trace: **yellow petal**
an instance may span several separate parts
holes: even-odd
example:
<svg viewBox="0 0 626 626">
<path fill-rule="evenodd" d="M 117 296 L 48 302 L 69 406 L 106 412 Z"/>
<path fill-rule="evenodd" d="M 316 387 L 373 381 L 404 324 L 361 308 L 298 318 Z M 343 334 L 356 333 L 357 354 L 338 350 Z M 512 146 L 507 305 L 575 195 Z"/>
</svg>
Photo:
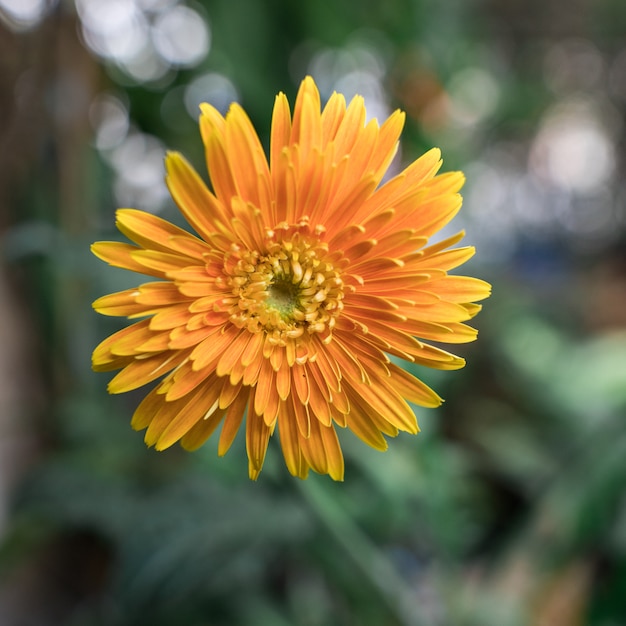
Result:
<svg viewBox="0 0 626 626">
<path fill-rule="evenodd" d="M 158 250 L 166 252 L 172 252 L 171 239 L 177 237 L 187 241 L 190 245 L 185 248 L 185 256 L 202 259 L 201 253 L 199 256 L 197 251 L 208 252 L 207 246 L 187 232 L 165 220 L 147 212 L 133 209 L 118 209 L 116 213 L 116 225 L 121 232 L 138 245 L 148 250 Z"/>
<path fill-rule="evenodd" d="M 222 385 L 217 376 L 213 375 L 208 378 L 186 401 L 179 412 L 172 418 L 170 422 L 160 435 L 155 444 L 156 450 L 163 450 L 169 447 L 180 439 L 186 434 L 201 420 L 209 423 L 206 429 L 202 429 L 202 433 L 208 437 L 218 425 L 224 414 L 224 410 L 219 409 L 218 400 Z"/>
<path fill-rule="evenodd" d="M 253 127 L 248 117 L 240 106 L 234 102 L 226 118 L 225 139 L 226 149 L 230 158 L 233 176 L 239 192 L 239 198 L 244 201 L 252 203 L 261 208 L 261 199 L 257 182 L 258 177 L 269 178 L 269 170 L 263 148 Z"/>
<path fill-rule="evenodd" d="M 187 221 L 203 238 L 208 239 L 212 233 L 218 232 L 226 234 L 230 232 L 227 225 L 229 216 L 226 209 L 208 189 L 200 177 L 188 162 L 178 152 L 168 152 L 165 162 L 167 173 L 166 182 L 171 195 Z"/>
<path fill-rule="evenodd" d="M 442 401 L 441 397 L 423 382 L 392 362 L 389 366 L 392 376 L 390 383 L 401 396 L 414 403 L 424 407 L 433 408 L 441 405 Z"/>
<path fill-rule="evenodd" d="M 132 255 L 140 249 L 129 244 L 117 242 L 97 242 L 91 245 L 91 250 L 93 254 L 110 265 L 136 272 L 163 278 L 166 274 L 161 270 L 153 269 L 138 262 Z"/>
<path fill-rule="evenodd" d="M 124 393 L 142 386 L 158 378 L 174 368 L 182 362 L 188 356 L 183 352 L 166 352 L 143 358 L 134 360 L 123 368 L 110 382 L 108 386 L 109 393 L 114 394 Z"/>
</svg>

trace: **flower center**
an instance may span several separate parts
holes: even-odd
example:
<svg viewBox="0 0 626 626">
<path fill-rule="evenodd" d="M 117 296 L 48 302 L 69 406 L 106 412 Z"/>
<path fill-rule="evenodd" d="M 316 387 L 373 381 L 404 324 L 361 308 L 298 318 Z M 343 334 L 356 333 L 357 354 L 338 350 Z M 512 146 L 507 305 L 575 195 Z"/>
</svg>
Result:
<svg viewBox="0 0 626 626">
<path fill-rule="evenodd" d="M 305 334 L 321 333 L 328 341 L 337 317 L 343 308 L 344 284 L 341 275 L 342 259 L 340 255 L 329 253 L 327 245 L 319 240 L 319 233 L 311 234 L 307 224 L 291 226 L 286 225 L 267 231 L 264 251 L 244 250 L 234 247 L 225 264 L 229 287 L 234 297 L 231 301 L 230 321 L 241 328 L 246 328 L 252 332 L 265 331 L 269 336 L 271 341 L 279 345 L 285 345 L 287 341 L 297 339 Z"/>
<path fill-rule="evenodd" d="M 275 279 L 268 287 L 265 303 L 268 309 L 276 310 L 280 315 L 282 319 L 287 320 L 293 316 L 298 300 L 298 287 L 288 280 Z"/>
</svg>

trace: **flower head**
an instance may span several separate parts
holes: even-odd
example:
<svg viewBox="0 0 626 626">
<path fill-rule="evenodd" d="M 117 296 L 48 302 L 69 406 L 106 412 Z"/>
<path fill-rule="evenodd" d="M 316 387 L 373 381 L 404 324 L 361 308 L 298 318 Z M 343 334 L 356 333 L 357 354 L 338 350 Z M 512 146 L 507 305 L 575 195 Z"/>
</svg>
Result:
<svg viewBox="0 0 626 626">
<path fill-rule="evenodd" d="M 218 452 L 225 455 L 244 420 L 250 477 L 256 479 L 262 468 L 270 436 L 277 430 L 288 471 L 304 479 L 310 469 L 341 481 L 345 467 L 335 427 L 347 427 L 369 445 L 382 450 L 388 447 L 384 435 L 395 436 L 399 431 L 418 432 L 415 414 L 408 402 L 427 407 L 439 406 L 441 399 L 433 390 L 392 361 L 390 356 L 437 369 L 458 369 L 465 360 L 426 342 L 462 343 L 475 339 L 476 331 L 465 324 L 481 307 L 473 303 L 489 295 L 489 285 L 478 279 L 447 274 L 473 255 L 472 247 L 451 248 L 464 233 L 428 246 L 429 238 L 451 220 L 461 206 L 462 173 L 437 174 L 441 164 L 439 150 L 431 150 L 386 183 L 380 184 L 395 154 L 405 116 L 397 110 L 381 126 L 375 119 L 367 122 L 363 98 L 356 96 L 347 107 L 343 96 L 334 93 L 321 111 L 319 92 L 312 78 L 306 78 L 299 89 L 292 117 L 285 95 L 278 94 L 273 112 L 269 163 L 248 117 L 240 106 L 234 103 L 225 117 L 206 103 L 201 108 L 200 125 L 212 191 L 178 152 L 166 156 L 167 184 L 178 207 L 198 237 L 148 213 L 123 208 L 117 212 L 117 228 L 134 243 L 98 242 L 92 248 L 97 256 L 112 265 L 155 277 L 156 281 L 97 299 L 93 307 L 102 314 L 141 320 L 105 339 L 92 354 L 96 371 L 121 370 L 109 383 L 110 393 L 122 393 L 161 379 L 137 408 L 131 423 L 134 429 L 146 429 L 145 442 L 161 451 L 178 441 L 188 450 L 197 449 L 222 422 Z"/>
</svg>

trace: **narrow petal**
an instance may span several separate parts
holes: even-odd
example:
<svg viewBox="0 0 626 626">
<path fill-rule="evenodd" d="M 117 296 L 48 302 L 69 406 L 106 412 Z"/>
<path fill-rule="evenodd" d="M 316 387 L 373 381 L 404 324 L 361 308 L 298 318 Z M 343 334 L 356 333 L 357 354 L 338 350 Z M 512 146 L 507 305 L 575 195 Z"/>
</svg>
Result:
<svg viewBox="0 0 626 626">
<path fill-rule="evenodd" d="M 257 333 L 250 333 L 244 330 L 238 333 L 233 340 L 229 348 L 223 352 L 219 359 L 216 369 L 218 376 L 225 376 L 230 374 L 237 361 L 241 361 L 248 346 L 261 334 Z"/>
<path fill-rule="evenodd" d="M 199 420 L 181 439 L 180 443 L 183 448 L 188 451 L 194 451 L 201 447 L 214 432 L 224 417 L 224 410 L 217 410 L 207 418 Z"/>
<path fill-rule="evenodd" d="M 266 425 L 262 416 L 258 415 L 254 410 L 249 410 L 246 422 L 246 446 L 249 462 L 249 475 L 252 480 L 256 480 L 261 471 L 264 461 L 271 432 L 271 428 Z M 249 405 L 254 406 L 253 397 Z M 253 391 L 250 396 L 255 396 Z"/>
<path fill-rule="evenodd" d="M 291 372 L 289 366 L 285 363 L 276 373 L 276 390 L 281 400 L 286 401 L 291 391 Z"/>
<path fill-rule="evenodd" d="M 160 377 L 181 363 L 188 356 L 183 352 L 165 352 L 141 359 L 136 359 L 127 365 L 111 380 L 108 386 L 109 393 L 114 394 L 123 393 L 140 387 Z"/>
<path fill-rule="evenodd" d="M 256 387 L 254 409 L 258 415 L 264 415 L 272 394 L 276 395 L 276 375 L 270 363 L 269 359 L 264 359 L 260 369 Z M 268 419 L 275 417 L 270 415 Z M 266 425 L 271 426 L 271 422 Z"/>
<path fill-rule="evenodd" d="M 257 177 L 269 178 L 269 167 L 262 146 L 254 129 L 248 117 L 238 104 L 234 103 L 231 107 L 226 119 L 225 140 L 235 182 L 241 199 L 261 208 L 261 201 L 257 181 Z"/>
<path fill-rule="evenodd" d="M 183 156 L 175 152 L 169 152 L 166 157 L 165 163 L 167 172 L 166 182 L 171 195 L 187 221 L 203 238 L 208 239 L 212 233 L 218 232 L 228 234 L 229 230 L 227 226 L 229 215 L 225 206 L 209 191 L 204 182 Z"/>
<path fill-rule="evenodd" d="M 216 327 L 215 332 L 210 335 L 194 348 L 190 357 L 193 362 L 193 368 L 196 370 L 202 369 L 210 363 L 216 362 L 242 331 L 232 325 L 227 327 Z"/>
<path fill-rule="evenodd" d="M 401 396 L 414 403 L 425 407 L 434 408 L 442 404 L 442 399 L 433 390 L 420 380 L 410 374 L 400 367 L 392 363 L 389 365 L 392 375 L 390 382 L 394 388 Z"/>
<path fill-rule="evenodd" d="M 339 441 L 334 426 L 320 426 L 320 432 L 326 456 L 328 473 L 334 481 L 343 481 L 344 477 L 344 460 Z"/>
<path fill-rule="evenodd" d="M 488 297 L 491 292 L 491 285 L 488 283 L 479 279 L 462 276 L 448 276 L 432 282 L 429 286 L 440 297 L 454 303 L 469 302 L 479 301 Z"/>
<path fill-rule="evenodd" d="M 309 466 L 317 473 L 324 474 L 328 474 L 328 461 L 321 433 L 322 426 L 318 420 L 311 420 L 311 432 L 309 438 L 300 437 L 299 443 L 304 457 Z"/>
<path fill-rule="evenodd" d="M 216 428 L 223 415 L 224 411 L 219 409 L 218 399 L 221 387 L 216 376 L 211 376 L 205 382 L 193 395 L 188 398 L 179 412 L 175 415 L 156 441 L 155 446 L 157 450 L 163 450 L 171 446 L 186 434 L 200 421 L 210 421 L 212 427 L 211 432 Z"/>
<path fill-rule="evenodd" d="M 142 314 L 147 314 L 154 308 L 138 303 L 136 299 L 140 292 L 134 288 L 103 296 L 94 301 L 92 305 L 95 310 L 102 315 L 115 316 L 130 316 Z"/>
<path fill-rule="evenodd" d="M 350 412 L 346 417 L 347 427 L 357 436 L 368 445 L 373 448 L 383 451 L 387 449 L 388 445 L 379 428 L 375 425 L 367 414 L 358 403 L 351 399 L 351 408 Z"/>
<path fill-rule="evenodd" d="M 290 473 L 294 476 L 301 478 L 306 478 L 308 473 L 308 466 L 304 460 L 299 442 L 298 429 L 296 423 L 296 419 L 291 402 L 282 402 L 279 409 L 278 420 L 278 427 L 281 446 L 286 465 Z"/>
<path fill-rule="evenodd" d="M 230 206 L 231 199 L 237 195 L 237 188 L 232 171 L 229 157 L 224 144 L 224 140 L 223 136 L 214 131 L 206 137 L 205 142 L 206 155 L 208 170 L 210 174 L 212 186 L 219 201 L 226 207 Z"/>
<path fill-rule="evenodd" d="M 136 260 L 132 255 L 141 248 L 126 243 L 116 242 L 97 242 L 91 245 L 91 250 L 93 254 L 110 265 L 128 270 L 161 278 L 165 278 L 165 272 L 147 267 Z"/>
<path fill-rule="evenodd" d="M 325 147 L 331 139 L 335 137 L 338 129 L 345 115 L 346 109 L 346 102 L 343 95 L 334 92 L 329 99 L 323 110 L 321 118 L 322 124 L 322 146 Z"/>
<path fill-rule="evenodd" d="M 302 82 L 295 101 L 291 136 L 290 141 L 291 144 L 298 144 L 302 142 L 306 150 L 310 149 L 311 145 L 311 135 L 307 139 L 307 135 L 311 133 L 315 135 L 320 134 L 319 140 L 321 137 L 321 128 L 316 132 L 307 127 L 311 124 L 313 115 L 317 112 L 317 117 L 319 120 L 320 102 L 320 97 L 319 92 L 315 83 L 311 77 L 307 76 Z"/>
<path fill-rule="evenodd" d="M 227 410 L 218 445 L 218 456 L 224 456 L 232 444 L 241 425 L 249 401 L 250 393 L 249 388 L 242 387 L 236 398 L 230 405 Z"/>
<path fill-rule="evenodd" d="M 166 252 L 173 251 L 169 241 L 176 236 L 189 241 L 190 245 L 184 255 L 189 256 L 194 248 L 194 244 L 199 245 L 201 250 L 208 252 L 209 250 L 204 244 L 182 229 L 155 215 L 146 212 L 133 209 L 118 209 L 116 213 L 116 225 L 121 232 L 138 245 L 148 250 L 158 250 Z M 197 257 L 201 260 L 202 256 Z"/>
<path fill-rule="evenodd" d="M 134 412 L 131 422 L 131 427 L 135 430 L 142 430 L 148 427 L 161 407 L 164 401 L 163 395 L 158 394 L 156 388 L 149 393 L 144 398 Z"/>
</svg>

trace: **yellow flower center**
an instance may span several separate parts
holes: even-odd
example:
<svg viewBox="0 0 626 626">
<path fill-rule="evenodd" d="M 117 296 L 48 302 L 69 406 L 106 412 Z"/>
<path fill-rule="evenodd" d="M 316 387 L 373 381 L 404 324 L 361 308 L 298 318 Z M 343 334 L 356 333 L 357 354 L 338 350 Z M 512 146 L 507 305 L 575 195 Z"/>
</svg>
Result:
<svg viewBox="0 0 626 626">
<path fill-rule="evenodd" d="M 337 317 L 343 308 L 344 285 L 341 275 L 341 255 L 331 255 L 326 244 L 319 240 L 320 229 L 312 234 L 305 222 L 296 226 L 280 225 L 274 230 L 267 230 L 264 250 L 243 250 L 234 246 L 225 266 L 233 296 L 230 318 L 231 322 L 252 332 L 264 331 L 270 336 L 270 340 L 278 345 L 285 345 L 288 340 L 296 340 L 305 334 L 321 333 L 329 339 Z"/>
</svg>

